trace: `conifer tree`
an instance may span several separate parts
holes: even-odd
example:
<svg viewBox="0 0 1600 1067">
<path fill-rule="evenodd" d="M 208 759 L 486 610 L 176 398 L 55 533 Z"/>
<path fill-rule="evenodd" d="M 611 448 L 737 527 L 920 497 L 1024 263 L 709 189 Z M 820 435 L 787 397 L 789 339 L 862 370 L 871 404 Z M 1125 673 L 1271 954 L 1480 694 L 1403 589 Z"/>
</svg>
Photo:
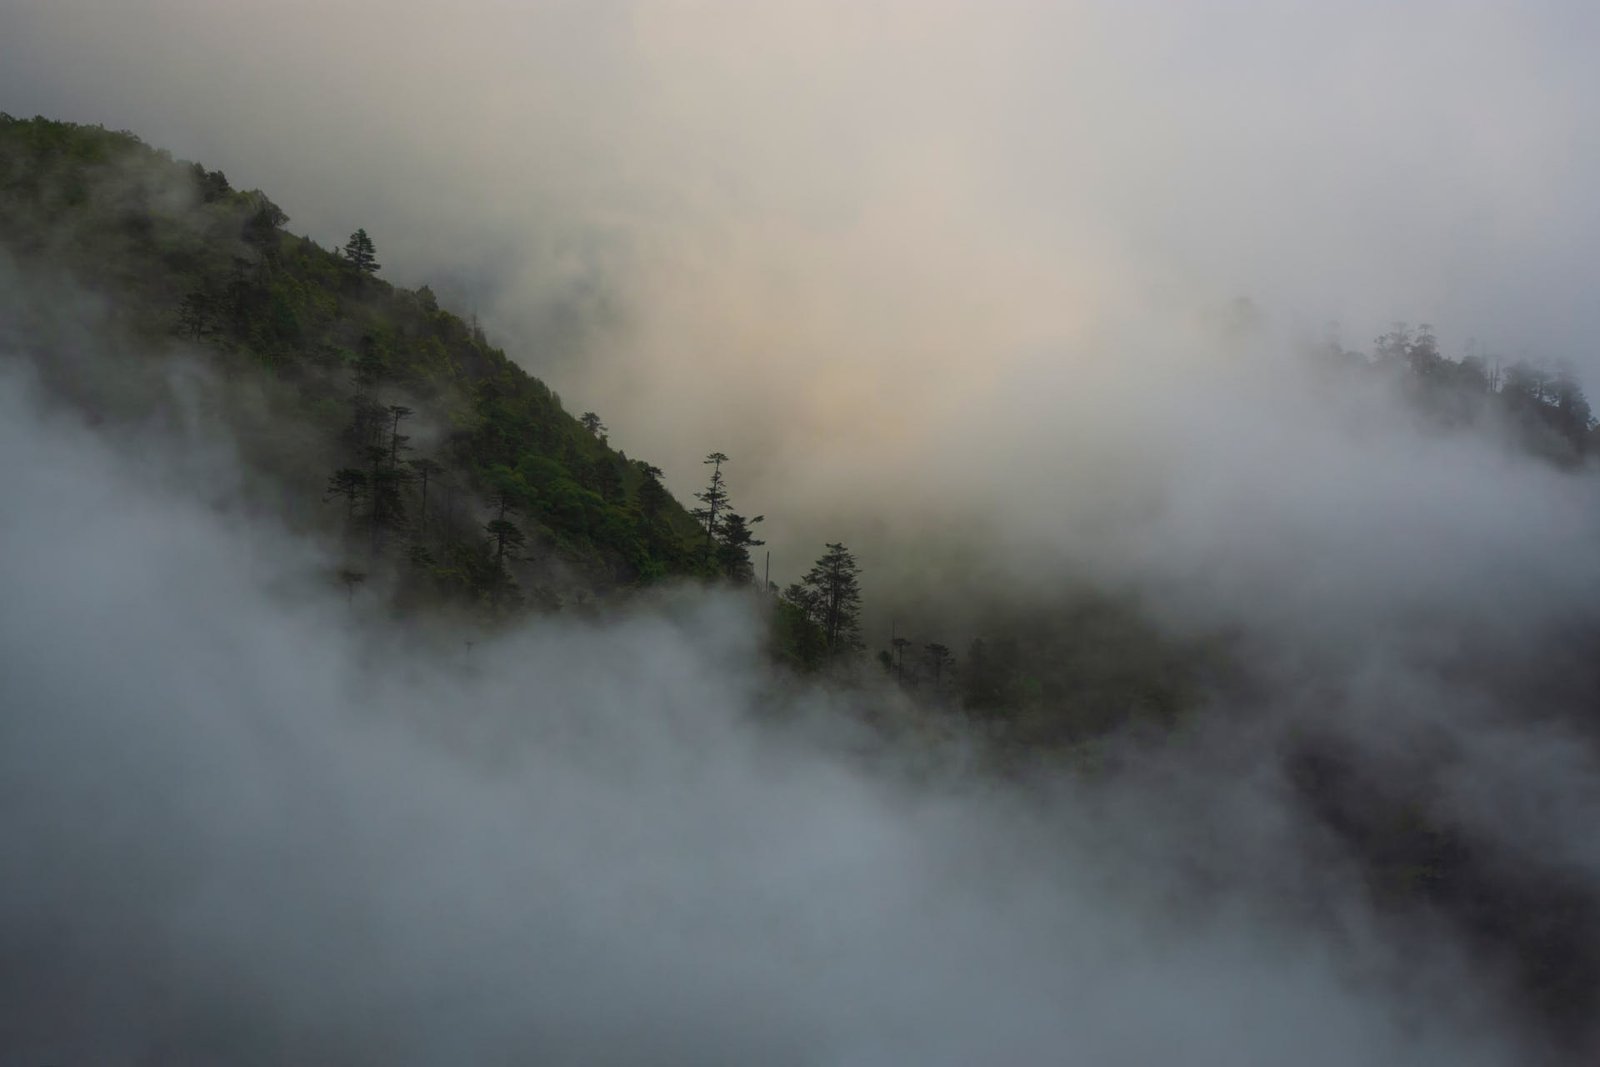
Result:
<svg viewBox="0 0 1600 1067">
<path fill-rule="evenodd" d="M 357 271 L 364 275 L 374 275 L 381 267 L 376 261 L 374 244 L 364 229 L 358 229 L 350 238 L 344 249 L 345 258 Z"/>
<path fill-rule="evenodd" d="M 717 556 L 718 564 L 724 575 L 732 581 L 746 583 L 754 581 L 754 569 L 749 550 L 766 543 L 754 537 L 751 527 L 764 521 L 764 516 L 756 516 L 748 520 L 743 516 L 730 511 L 723 517 L 718 535 Z"/>
<path fill-rule="evenodd" d="M 728 495 L 724 478 L 720 472 L 720 466 L 730 458 L 721 452 L 714 452 L 707 455 L 703 464 L 713 466 L 713 473 L 706 489 L 695 494 L 697 499 L 703 502 L 704 506 L 693 510 L 691 515 L 704 523 L 706 534 L 702 561 L 709 564 L 713 545 L 718 529 L 718 515 L 728 504 Z"/>
<path fill-rule="evenodd" d="M 862 648 L 859 637 L 859 619 L 860 609 L 859 568 L 853 556 L 842 543 L 828 543 L 824 554 L 802 580 L 786 592 L 786 598 L 806 613 L 822 630 L 825 650 L 833 657 Z"/>
</svg>

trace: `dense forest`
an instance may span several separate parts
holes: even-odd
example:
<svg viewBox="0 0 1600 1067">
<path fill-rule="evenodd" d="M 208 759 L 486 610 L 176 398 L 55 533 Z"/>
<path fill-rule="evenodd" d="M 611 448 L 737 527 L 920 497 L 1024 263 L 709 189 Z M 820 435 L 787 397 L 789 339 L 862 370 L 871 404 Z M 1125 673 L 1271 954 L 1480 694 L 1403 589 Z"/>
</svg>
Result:
<svg viewBox="0 0 1600 1067">
<path fill-rule="evenodd" d="M 401 580 L 396 595 L 474 604 L 499 613 L 525 602 L 552 603 L 554 576 L 528 569 L 519 583 L 512 567 L 525 558 L 557 562 L 597 590 L 703 572 L 694 521 L 660 483 L 658 469 L 609 449 L 598 418 L 571 416 L 554 393 L 490 344 L 481 328 L 440 307 L 429 289 L 402 290 L 382 280 L 372 238 L 359 228 L 343 250 L 328 250 L 284 230 L 288 217 L 260 191 L 235 191 L 223 173 L 173 160 L 129 134 L 52 122 L 0 119 L 0 202 L 7 246 L 20 260 L 67 271 L 81 284 L 114 300 L 121 324 L 149 341 L 179 340 L 271 382 L 288 418 L 315 427 L 326 441 L 320 470 L 290 470 L 287 475 L 338 500 L 351 550 L 348 577 L 389 566 Z M 421 423 L 433 444 L 426 451 L 409 443 Z"/>
</svg>

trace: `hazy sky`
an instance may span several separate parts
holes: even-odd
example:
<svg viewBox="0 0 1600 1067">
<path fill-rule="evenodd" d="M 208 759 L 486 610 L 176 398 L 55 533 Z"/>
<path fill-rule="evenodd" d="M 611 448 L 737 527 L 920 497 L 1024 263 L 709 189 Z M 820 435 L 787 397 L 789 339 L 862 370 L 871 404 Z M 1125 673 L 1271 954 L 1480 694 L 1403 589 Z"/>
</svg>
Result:
<svg viewBox="0 0 1600 1067">
<path fill-rule="evenodd" d="M 725 450 L 738 506 L 768 515 L 782 577 L 794 574 L 825 538 L 862 544 L 876 574 L 894 566 L 891 524 L 953 529 L 974 495 L 999 480 L 1010 494 L 1089 492 L 1074 464 L 1123 462 L 1130 445 L 1116 425 L 1186 405 L 1229 301 L 1245 295 L 1260 308 L 1272 352 L 1336 319 L 1359 347 L 1395 319 L 1435 323 L 1452 351 L 1474 337 L 1491 353 L 1571 359 L 1594 375 L 1591 251 L 1600 237 L 1599 71 L 1591 61 L 1600 15 L 1575 3 L 1164 3 L 718 2 L 216 3 L 209 0 L 5 0 L 0 10 L 0 109 L 121 126 L 271 192 L 301 229 L 332 245 L 360 224 L 373 234 L 390 277 L 462 293 L 516 357 L 559 389 L 573 410 L 598 409 L 621 447 L 663 465 L 681 497 L 701 481 L 700 455 Z"/>
</svg>

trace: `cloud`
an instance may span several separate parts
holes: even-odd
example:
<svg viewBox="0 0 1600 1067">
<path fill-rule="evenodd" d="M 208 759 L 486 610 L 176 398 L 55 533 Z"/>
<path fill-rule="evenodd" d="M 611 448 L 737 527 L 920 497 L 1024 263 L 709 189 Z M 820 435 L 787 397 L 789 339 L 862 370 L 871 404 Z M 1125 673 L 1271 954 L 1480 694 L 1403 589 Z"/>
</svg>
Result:
<svg viewBox="0 0 1600 1067">
<path fill-rule="evenodd" d="M 318 550 L 132 465 L 7 387 L 1 520 L 5 705 L 4 777 L 23 799 L 0 818 L 35 876 L 3 896 L 14 1045 L 61 1058 L 254 1050 L 275 1058 L 494 1059 L 875 1062 L 1529 1062 L 1506 971 L 1470 899 L 1421 917 L 1376 910 L 1338 825 L 1339 789 L 1314 820 L 1294 773 L 1308 735 L 1355 752 L 1352 793 L 1432 818 L 1466 842 L 1455 882 L 1505 892 L 1524 927 L 1537 926 L 1545 881 L 1593 901 L 1593 748 L 1582 722 L 1597 573 L 1593 476 L 1549 469 L 1484 439 L 1428 431 L 1382 391 L 1330 390 L 1288 354 L 1336 317 L 1353 345 L 1394 318 L 1436 321 L 1450 346 L 1476 335 L 1495 353 L 1582 357 L 1595 315 L 1581 284 L 1594 229 L 1593 67 L 1578 47 L 1594 16 L 1567 5 L 984 5 L 644 4 L 222 5 L 153 0 L 122 5 L 20 3 L 0 17 L 0 106 L 122 126 L 266 189 L 325 244 L 365 225 L 392 277 L 453 288 L 578 409 L 600 410 L 623 448 L 663 464 L 684 496 L 707 449 L 725 449 L 740 510 L 768 513 L 782 578 L 828 538 L 862 547 L 875 605 L 934 586 L 953 604 L 1049 605 L 1069 579 L 1129 590 L 1169 628 L 1239 632 L 1257 692 L 1160 757 L 1141 752 L 1113 781 L 1006 788 L 950 770 L 957 755 L 924 738 L 925 782 L 845 726 L 860 697 L 773 688 L 738 604 L 693 600 L 602 625 L 539 625 L 470 651 L 391 633 L 306 589 Z M 167 448 L 171 470 L 232 470 L 229 450 Z"/>
<path fill-rule="evenodd" d="M 202 451 L 180 438 L 142 464 L 114 452 L 8 372 L 0 396 L 3 481 L 0 624 L 4 830 L 15 873 L 0 894 L 5 1045 L 29 1061 L 289 1060 L 896 1063 L 1040 1062 L 1351 1063 L 1517 1063 L 1519 1031 L 1492 1002 L 1497 979 L 1443 939 L 1411 942 L 1384 922 L 1295 814 L 1269 764 L 1232 777 L 1200 772 L 1201 756 L 1100 788 L 1063 781 L 1025 789 L 966 773 L 932 740 L 890 750 L 854 722 L 848 695 L 775 686 L 760 662 L 753 622 L 741 602 L 697 597 L 605 623 L 543 622 L 465 649 L 447 634 L 394 632 L 306 580 L 319 565 L 315 546 L 150 476 Z"/>
<path fill-rule="evenodd" d="M 1006 468 L 1064 481 L 1057 456 L 1070 446 L 1117 470 L 1121 435 L 1095 439 L 1067 421 L 1093 407 L 1099 424 L 1147 423 L 1139 385 L 1182 396 L 1197 312 L 1248 295 L 1286 335 L 1342 320 L 1355 344 L 1396 318 L 1435 322 L 1453 347 L 1475 336 L 1493 352 L 1584 360 L 1597 323 L 1581 280 L 1597 220 L 1589 199 L 1600 157 L 1588 103 L 1596 86 L 1580 41 L 1594 16 L 1571 4 L 1144 5 L 1000 3 L 642 3 L 230 5 L 144 0 L 112 7 L 73 2 L 12 4 L 0 93 L 9 108 L 124 126 L 270 190 L 302 227 L 329 244 L 366 225 L 395 278 L 446 283 L 579 409 L 599 409 L 622 447 L 662 464 L 681 494 L 695 486 L 704 450 L 728 451 L 737 503 L 768 515 L 781 575 L 799 572 L 823 538 L 861 544 L 873 574 L 906 550 L 902 516 L 974 491 L 948 457 L 1011 445 L 986 471 L 1014 497 L 1033 488 Z M 1025 421 L 995 399 L 1022 388 L 1034 399 Z"/>
</svg>

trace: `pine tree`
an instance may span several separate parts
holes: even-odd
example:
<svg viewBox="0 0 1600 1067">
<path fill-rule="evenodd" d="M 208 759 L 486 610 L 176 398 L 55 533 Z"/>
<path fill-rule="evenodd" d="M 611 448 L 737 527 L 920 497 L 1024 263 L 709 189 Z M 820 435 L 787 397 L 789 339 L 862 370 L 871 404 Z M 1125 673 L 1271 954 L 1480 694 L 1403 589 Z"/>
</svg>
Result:
<svg viewBox="0 0 1600 1067">
<path fill-rule="evenodd" d="M 834 656 L 856 651 L 862 647 L 859 636 L 860 593 L 859 586 L 859 568 L 853 556 L 842 543 L 828 543 L 824 554 L 800 582 L 786 593 L 786 597 L 820 627 L 828 654 Z"/>
<path fill-rule="evenodd" d="M 722 520 L 718 536 L 717 559 L 719 567 L 724 575 L 732 581 L 746 583 L 754 581 L 754 569 L 749 549 L 765 544 L 764 540 L 755 538 L 750 528 L 764 521 L 764 516 L 757 516 L 747 520 L 741 515 L 730 511 Z"/>
<path fill-rule="evenodd" d="M 703 464 L 713 466 L 713 473 L 706 489 L 695 494 L 697 499 L 703 502 L 704 507 L 694 509 L 691 514 L 705 525 L 706 535 L 704 545 L 703 562 L 709 566 L 713 546 L 718 530 L 718 515 L 729 503 L 725 480 L 720 471 L 720 466 L 730 458 L 721 452 L 714 452 L 707 455 Z"/>
<path fill-rule="evenodd" d="M 358 229 L 350 238 L 344 249 L 345 258 L 356 270 L 365 275 L 374 275 L 381 267 L 376 261 L 374 244 L 364 229 Z"/>
</svg>

